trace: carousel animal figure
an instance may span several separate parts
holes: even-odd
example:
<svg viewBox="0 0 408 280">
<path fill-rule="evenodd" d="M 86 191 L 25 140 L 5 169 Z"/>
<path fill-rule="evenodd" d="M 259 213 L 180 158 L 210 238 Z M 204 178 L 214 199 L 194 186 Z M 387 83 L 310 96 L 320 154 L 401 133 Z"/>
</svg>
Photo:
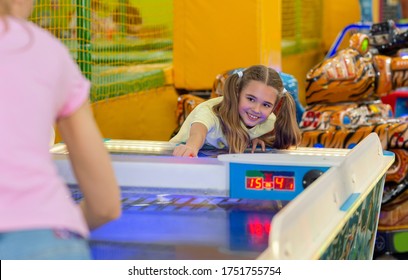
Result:
<svg viewBox="0 0 408 280">
<path fill-rule="evenodd" d="M 400 54 L 408 44 L 408 32 L 397 30 L 391 20 L 384 23 L 374 24 L 368 34 L 362 33 L 355 33 L 350 38 L 349 46 L 339 51 L 333 56 L 319 63 L 308 72 L 306 78 L 305 107 L 298 101 L 297 82 L 293 76 L 282 73 L 282 77 L 285 87 L 295 98 L 298 104 L 297 109 L 299 125 L 302 132 L 302 141 L 300 146 L 309 147 L 334 148 L 352 148 L 370 133 L 375 132 L 379 135 L 384 149 L 395 153 L 395 162 L 387 173 L 381 211 L 379 229 L 396 228 L 408 230 L 408 116 L 394 117 L 391 105 L 382 102 L 381 98 L 385 97 L 392 93 L 395 89 L 408 86 L 408 58 Z M 179 96 L 177 115 L 180 125 L 189 113 L 205 99 L 189 94 Z M 239 68 L 226 71 L 216 76 L 210 98 L 220 96 L 226 78 L 243 68 Z"/>
<path fill-rule="evenodd" d="M 386 97 L 391 94 L 394 90 L 408 86 L 408 58 L 401 54 L 405 52 L 404 47 L 408 47 L 408 31 L 403 32 L 397 29 L 391 20 L 383 23 L 374 24 L 368 34 L 358 33 L 351 36 L 349 46 L 312 68 L 306 76 L 306 93 L 305 97 L 307 105 L 301 121 L 299 125 L 303 133 L 301 146 L 333 148 L 351 148 L 371 132 L 375 132 L 379 135 L 384 149 L 395 153 L 395 162 L 387 173 L 379 224 L 379 229 L 385 231 L 389 229 L 408 230 L 408 115 L 394 116 L 391 106 L 382 102 L 382 98 Z M 408 91 L 405 99 L 400 100 L 407 106 Z"/>
</svg>

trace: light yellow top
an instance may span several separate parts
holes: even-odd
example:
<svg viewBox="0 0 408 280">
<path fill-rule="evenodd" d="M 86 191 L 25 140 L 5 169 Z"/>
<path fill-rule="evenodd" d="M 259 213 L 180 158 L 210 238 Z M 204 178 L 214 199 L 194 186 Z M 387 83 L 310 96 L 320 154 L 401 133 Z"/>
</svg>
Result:
<svg viewBox="0 0 408 280">
<path fill-rule="evenodd" d="M 170 142 L 177 143 L 185 143 L 189 137 L 190 133 L 190 128 L 193 123 L 198 122 L 204 124 L 208 130 L 205 142 L 207 144 L 221 149 L 227 147 L 227 142 L 221 128 L 221 124 L 218 118 L 214 113 L 212 109 L 214 106 L 222 101 L 223 97 L 216 97 L 199 104 L 188 116 L 184 122 L 178 134 L 171 139 Z M 248 133 L 251 140 L 270 132 L 274 127 L 276 117 L 272 112 L 266 121 L 249 129 L 241 122 L 242 125 Z"/>
</svg>

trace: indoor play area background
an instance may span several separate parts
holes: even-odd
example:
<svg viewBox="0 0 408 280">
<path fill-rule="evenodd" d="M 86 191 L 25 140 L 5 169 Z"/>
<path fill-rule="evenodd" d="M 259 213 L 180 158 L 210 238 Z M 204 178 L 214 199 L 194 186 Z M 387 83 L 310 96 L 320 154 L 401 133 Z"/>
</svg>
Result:
<svg viewBox="0 0 408 280">
<path fill-rule="evenodd" d="M 91 100 L 95 117 L 104 137 L 119 139 L 168 140 L 177 126 L 176 109 L 178 96 L 183 93 L 191 92 L 209 97 L 215 77 L 224 71 L 254 64 L 267 64 L 295 77 L 299 87 L 299 101 L 305 106 L 305 78 L 308 71 L 324 57 L 343 28 L 351 23 L 359 22 L 364 16 L 359 3 L 368 1 L 346 0 L 341 2 L 333 0 L 262 0 L 253 1 L 215 0 L 82 0 L 36 0 L 31 20 L 50 31 L 68 46 L 84 73 L 92 82 Z M 398 16 L 396 1 L 382 0 L 370 0 L 373 22 Z"/>
<path fill-rule="evenodd" d="M 177 125 L 176 113 L 177 99 L 180 93 L 193 92 L 202 95 L 210 92 L 216 75 L 230 69 L 257 64 L 268 64 L 296 77 L 299 83 L 299 98 L 304 103 L 304 78 L 308 70 L 322 58 L 339 32 L 345 25 L 360 20 L 359 2 L 349 0 L 345 3 L 332 0 L 280 0 L 238 1 L 230 0 L 219 1 L 157 0 L 37 0 L 31 19 L 61 39 L 70 49 L 84 73 L 92 82 L 91 100 L 95 117 L 104 137 L 119 139 L 168 140 Z"/>
<path fill-rule="evenodd" d="M 92 83 L 90 98 L 95 118 L 104 138 L 116 139 L 168 141 L 180 122 L 180 99 L 187 94 L 197 97 L 197 101 L 210 97 L 217 76 L 226 71 L 255 64 L 266 64 L 290 75 L 296 82 L 298 98 L 303 106 L 307 105 L 306 93 L 307 75 L 312 68 L 327 57 L 344 28 L 353 23 L 370 23 L 392 19 L 398 22 L 402 17 L 402 8 L 399 1 L 383 0 L 345 0 L 341 1 L 331 0 L 221 0 L 37 0 L 31 17 L 32 21 L 49 30 L 67 46 L 83 72 Z M 406 225 L 403 239 L 399 242 L 400 252 L 408 252 Z M 408 218 L 406 198 L 398 205 L 398 213 Z M 340 50 L 347 47 L 350 34 L 336 47 Z M 56 142 L 61 141 L 57 133 Z M 193 97 L 189 102 L 195 102 Z"/>
</svg>

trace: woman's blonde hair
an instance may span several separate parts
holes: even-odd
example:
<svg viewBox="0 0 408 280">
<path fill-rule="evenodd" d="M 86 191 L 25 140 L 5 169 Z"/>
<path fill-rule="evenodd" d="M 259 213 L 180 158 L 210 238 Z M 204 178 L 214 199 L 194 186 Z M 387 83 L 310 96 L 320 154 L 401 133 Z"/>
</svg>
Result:
<svg viewBox="0 0 408 280">
<path fill-rule="evenodd" d="M 282 80 L 278 72 L 271 68 L 261 65 L 255 65 L 231 75 L 226 79 L 223 89 L 223 101 L 212 108 L 220 121 L 223 133 L 226 138 L 230 153 L 243 153 L 250 143 L 250 138 L 247 132 L 242 126 L 238 108 L 240 92 L 252 81 L 258 81 L 277 90 L 278 94 L 275 106 L 273 111 L 277 117 L 274 129 L 270 132 L 260 137 L 268 146 L 279 149 L 285 149 L 299 144 L 301 137 L 300 131 L 296 119 L 296 104 L 292 97 L 284 88 Z"/>
<path fill-rule="evenodd" d="M 3 31 L 7 32 L 8 28 L 8 23 L 6 19 L 6 17 L 11 15 L 13 14 L 12 7 L 12 2 L 10 2 L 14 0 L 0 0 L 0 22 L 1 20 L 4 22 L 4 26 L 5 26 Z M 22 25 L 27 31 L 29 36 L 30 36 L 30 39 L 33 39 L 33 35 L 29 28 L 25 25 L 24 26 L 25 20 L 19 19 L 17 18 Z M 19 50 L 23 50 L 30 46 L 30 42 L 33 40 L 29 40 L 28 44 L 24 45 L 25 46 L 18 47 L 12 51 Z M 2 35 L 0 32 L 0 36 Z"/>
<path fill-rule="evenodd" d="M 11 0 L 0 0 L 0 20 L 3 20 L 5 26 L 5 30 L 7 30 L 7 23 L 5 19 L 5 17 L 11 14 Z"/>
<path fill-rule="evenodd" d="M 0 17 L 3 17 L 7 15 L 10 15 L 11 11 L 11 7 L 10 0 L 0 0 Z"/>
</svg>

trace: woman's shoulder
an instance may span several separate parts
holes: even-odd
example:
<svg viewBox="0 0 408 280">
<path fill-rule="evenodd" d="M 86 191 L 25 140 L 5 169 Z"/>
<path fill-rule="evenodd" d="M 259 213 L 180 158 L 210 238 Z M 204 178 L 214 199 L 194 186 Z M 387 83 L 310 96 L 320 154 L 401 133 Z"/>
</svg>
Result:
<svg viewBox="0 0 408 280">
<path fill-rule="evenodd" d="M 9 16 L 3 21 L 0 20 L 0 37 L 2 36 L 1 31 L 5 25 L 6 31 L 2 42 L 4 49 L 23 49 L 21 50 L 31 49 L 31 47 L 38 49 L 44 49 L 44 53 L 45 51 L 48 57 L 62 52 L 57 50 L 59 49 L 63 50 L 66 46 L 61 42 L 48 31 L 44 29 L 32 22 L 25 20 Z M 49 51 L 51 47 L 53 51 Z"/>
<path fill-rule="evenodd" d="M 36 49 L 42 49 L 42 51 L 47 52 L 47 56 L 51 59 L 58 60 L 59 62 L 64 61 L 70 60 L 71 58 L 70 52 L 67 46 L 60 40 L 56 37 L 49 31 L 31 22 L 28 22 L 29 28 L 32 32 L 34 36 L 35 43 Z"/>
<path fill-rule="evenodd" d="M 63 47 L 65 46 L 62 42 L 51 33 L 47 30 L 43 28 L 32 22 L 26 22 L 26 23 L 29 28 L 34 34 L 34 36 L 39 37 L 40 41 L 48 44 L 50 43 Z"/>
</svg>

